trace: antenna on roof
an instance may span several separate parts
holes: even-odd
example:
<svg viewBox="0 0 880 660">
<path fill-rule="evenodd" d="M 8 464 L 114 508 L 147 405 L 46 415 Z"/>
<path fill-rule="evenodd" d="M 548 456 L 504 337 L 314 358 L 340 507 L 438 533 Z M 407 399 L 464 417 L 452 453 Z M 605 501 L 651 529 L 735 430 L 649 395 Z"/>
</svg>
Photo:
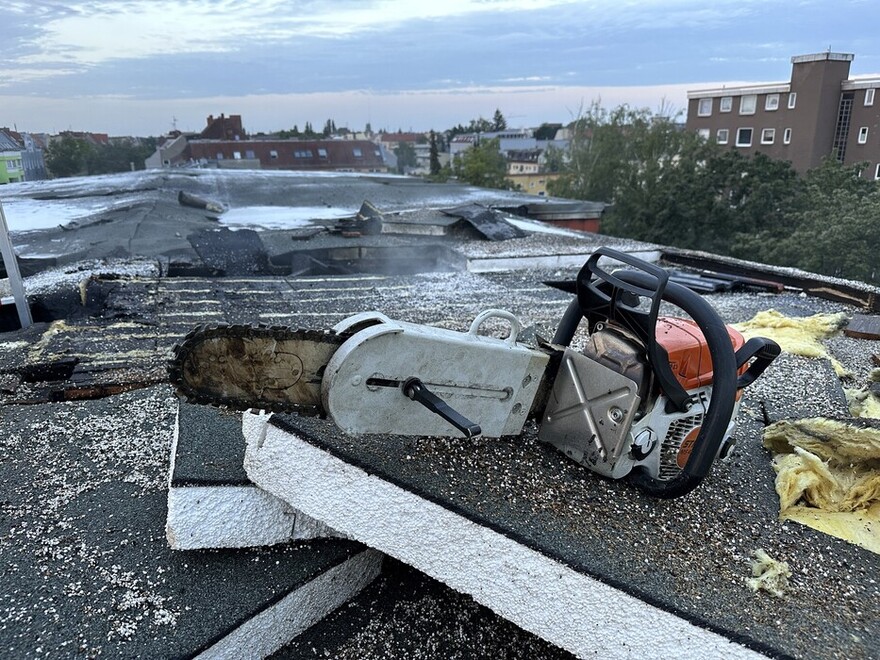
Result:
<svg viewBox="0 0 880 660">
<path fill-rule="evenodd" d="M 172 129 L 176 131 L 177 129 L 177 120 L 176 116 L 173 116 L 172 119 Z"/>
</svg>

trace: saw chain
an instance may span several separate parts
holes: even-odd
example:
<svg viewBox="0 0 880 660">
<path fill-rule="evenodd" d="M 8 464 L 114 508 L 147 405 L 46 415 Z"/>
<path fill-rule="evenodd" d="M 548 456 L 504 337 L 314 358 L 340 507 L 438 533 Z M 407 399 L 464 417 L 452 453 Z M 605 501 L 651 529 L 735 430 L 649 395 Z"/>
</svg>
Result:
<svg viewBox="0 0 880 660">
<path fill-rule="evenodd" d="M 277 326 L 221 325 L 195 327 L 175 348 L 167 369 L 171 382 L 192 403 L 217 405 L 239 410 L 252 408 L 278 412 L 292 412 L 308 415 L 320 415 L 324 413 L 321 403 L 321 382 L 324 370 L 331 356 L 350 335 L 327 330 L 299 329 Z"/>
</svg>

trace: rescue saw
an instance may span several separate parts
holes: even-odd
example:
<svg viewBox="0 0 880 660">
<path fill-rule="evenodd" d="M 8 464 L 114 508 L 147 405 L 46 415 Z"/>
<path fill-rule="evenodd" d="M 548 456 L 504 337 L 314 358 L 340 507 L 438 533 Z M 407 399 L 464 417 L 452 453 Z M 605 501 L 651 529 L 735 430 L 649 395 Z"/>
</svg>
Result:
<svg viewBox="0 0 880 660">
<path fill-rule="evenodd" d="M 491 308 L 476 316 L 467 333 L 393 320 L 376 311 L 354 315 L 326 332 L 266 326 L 197 327 L 176 347 L 168 370 L 179 391 L 192 401 L 243 409 L 252 408 L 326 416 L 346 432 L 428 436 L 454 435 L 495 437 L 519 435 L 528 418 L 538 422 L 538 438 L 595 472 L 614 479 L 626 477 L 655 497 L 677 497 L 690 491 L 704 479 L 715 459 L 731 453 L 741 392 L 780 354 L 778 345 L 764 337 L 745 341 L 736 330 L 724 324 L 710 305 L 697 294 L 671 281 L 664 269 L 610 248 L 599 248 L 576 276 L 575 294 L 551 342 L 537 339 L 535 347 L 519 342 L 521 322 L 510 312 Z M 489 319 L 502 319 L 511 325 L 509 336 L 503 340 L 479 332 Z M 588 339 L 582 351 L 570 347 L 582 320 L 587 322 Z M 662 301 L 681 309 L 690 319 L 659 316 Z M 623 263 L 630 268 L 609 271 L 600 259 Z"/>
</svg>

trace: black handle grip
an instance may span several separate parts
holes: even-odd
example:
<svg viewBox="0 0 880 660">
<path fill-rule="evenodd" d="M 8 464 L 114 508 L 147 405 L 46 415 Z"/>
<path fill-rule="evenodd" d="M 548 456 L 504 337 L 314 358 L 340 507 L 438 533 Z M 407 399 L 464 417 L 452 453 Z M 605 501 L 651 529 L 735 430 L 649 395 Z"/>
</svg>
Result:
<svg viewBox="0 0 880 660">
<path fill-rule="evenodd" d="M 742 389 L 753 383 L 780 354 L 781 348 L 775 341 L 762 337 L 754 337 L 746 342 L 735 354 L 737 371 L 750 360 L 755 359 L 746 372 L 739 376 L 737 382 L 737 388 Z"/>
<path fill-rule="evenodd" d="M 443 400 L 427 389 L 418 378 L 413 377 L 408 379 L 403 386 L 403 392 L 410 399 L 419 403 L 432 412 L 438 415 L 447 421 L 469 438 L 481 435 L 481 426 L 471 421 L 452 408 Z"/>
</svg>

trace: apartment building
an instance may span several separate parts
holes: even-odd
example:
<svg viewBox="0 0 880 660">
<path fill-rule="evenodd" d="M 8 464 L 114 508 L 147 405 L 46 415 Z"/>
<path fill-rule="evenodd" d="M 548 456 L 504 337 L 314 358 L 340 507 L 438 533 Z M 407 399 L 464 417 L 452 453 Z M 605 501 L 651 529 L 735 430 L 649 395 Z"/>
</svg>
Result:
<svg viewBox="0 0 880 660">
<path fill-rule="evenodd" d="M 21 146 L 7 134 L 0 130 L 0 184 L 16 183 L 24 180 L 24 170 L 22 161 Z"/>
<path fill-rule="evenodd" d="M 776 159 L 788 160 L 796 170 L 803 172 L 819 165 L 826 156 L 833 156 L 845 164 L 869 162 L 862 176 L 880 180 L 880 98 L 875 99 L 880 77 L 851 79 L 849 75 L 853 54 L 826 52 L 792 57 L 792 77 L 789 82 L 688 91 L 687 129 L 697 132 L 707 139 L 749 154 L 759 152 Z"/>
</svg>

